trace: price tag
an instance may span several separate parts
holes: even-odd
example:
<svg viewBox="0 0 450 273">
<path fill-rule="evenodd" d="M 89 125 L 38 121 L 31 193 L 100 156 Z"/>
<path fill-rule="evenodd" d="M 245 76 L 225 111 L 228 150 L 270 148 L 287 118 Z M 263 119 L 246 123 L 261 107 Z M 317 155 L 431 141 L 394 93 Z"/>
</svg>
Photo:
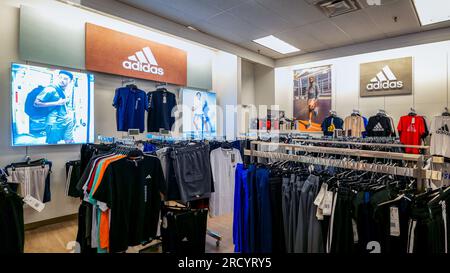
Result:
<svg viewBox="0 0 450 273">
<path fill-rule="evenodd" d="M 399 237 L 400 235 L 400 227 L 399 216 L 399 212 L 397 207 L 390 207 L 390 235 L 393 236 Z"/>
<path fill-rule="evenodd" d="M 411 123 L 414 124 L 415 124 L 415 117 L 413 117 Z"/>
<path fill-rule="evenodd" d="M 323 203 L 323 215 L 327 215 L 330 216 L 332 212 L 333 198 L 333 193 L 332 191 L 328 191 L 325 193 L 325 197 Z"/>
<path fill-rule="evenodd" d="M 28 195 L 24 197 L 23 202 L 28 205 L 35 210 L 39 212 L 40 212 L 45 208 L 45 204 L 40 201 L 29 195 Z"/>
<path fill-rule="evenodd" d="M 444 162 L 444 157 L 436 156 L 434 156 L 432 157 L 433 163 L 443 164 Z"/>
<path fill-rule="evenodd" d="M 167 102 L 167 98 L 164 94 L 163 99 L 163 104 L 166 104 Z"/>
<path fill-rule="evenodd" d="M 436 171 L 432 171 L 431 179 L 434 180 L 442 180 L 442 172 Z"/>
</svg>

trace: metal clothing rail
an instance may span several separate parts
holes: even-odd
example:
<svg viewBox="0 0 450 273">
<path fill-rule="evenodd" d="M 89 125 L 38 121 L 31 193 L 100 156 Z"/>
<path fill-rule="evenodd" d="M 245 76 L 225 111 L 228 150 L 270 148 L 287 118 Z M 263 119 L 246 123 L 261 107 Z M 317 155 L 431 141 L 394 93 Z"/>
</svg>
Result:
<svg viewBox="0 0 450 273">
<path fill-rule="evenodd" d="M 431 146 L 413 145 L 393 144 L 385 143 L 387 144 L 381 143 L 374 143 L 358 142 L 338 141 L 327 140 L 319 139 L 318 140 L 310 139 L 293 138 L 294 142 L 295 141 L 310 143 L 321 143 L 332 144 L 353 145 L 368 146 L 383 147 L 404 148 L 411 148 L 424 149 L 429 150 Z"/>
<path fill-rule="evenodd" d="M 251 141 L 252 149 L 254 145 L 261 145 L 276 146 L 284 148 L 287 150 L 296 151 L 301 151 L 314 153 L 333 154 L 362 157 L 387 159 L 400 160 L 420 162 L 425 160 L 424 155 L 413 154 L 399 153 L 385 152 L 379 151 L 363 150 L 346 148 L 324 147 L 290 144 L 278 143 L 274 143 L 259 141 Z"/>
<path fill-rule="evenodd" d="M 273 143 L 257 141 L 252 141 L 250 144 L 251 150 L 245 150 L 245 155 L 249 155 L 253 163 L 255 157 L 260 157 L 278 160 L 285 160 L 317 165 L 331 166 L 340 168 L 381 173 L 416 178 L 418 189 L 423 190 L 425 184 L 423 179 L 442 180 L 442 171 L 427 170 L 422 167 L 425 165 L 425 157 L 422 155 L 416 155 L 397 153 L 393 153 L 353 149 L 306 146 L 287 144 Z M 343 155 L 361 157 L 368 157 L 382 159 L 396 159 L 414 162 L 415 167 L 402 167 L 376 163 L 367 163 L 360 161 L 355 161 L 340 159 L 317 157 L 306 155 L 297 155 L 295 151 L 302 151 L 321 154 Z M 262 144 L 284 149 L 272 151 L 258 151 L 258 145 Z M 290 150 L 290 154 L 285 152 Z"/>
</svg>

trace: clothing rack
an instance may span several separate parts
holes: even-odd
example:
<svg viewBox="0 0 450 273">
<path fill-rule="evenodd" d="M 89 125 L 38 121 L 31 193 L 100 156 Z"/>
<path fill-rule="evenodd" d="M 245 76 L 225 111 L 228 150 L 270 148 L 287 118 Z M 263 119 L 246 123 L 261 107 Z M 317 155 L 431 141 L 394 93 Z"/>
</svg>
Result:
<svg viewBox="0 0 450 273">
<path fill-rule="evenodd" d="M 129 149 L 132 147 L 136 147 L 137 143 L 141 143 L 146 141 L 125 138 L 127 139 L 123 139 L 112 137 L 99 135 L 98 140 L 103 143 L 107 142 L 110 143 L 122 143 L 116 147 L 120 150 L 120 149 L 124 150 Z M 162 141 L 175 140 L 183 141 L 184 140 L 188 140 L 185 138 L 180 138 L 178 139 L 171 137 L 167 140 L 167 136 L 159 134 L 160 135 L 152 133 L 147 136 L 151 136 L 151 140 L 158 140 Z M 207 229 L 207 235 L 215 239 L 216 241 L 216 247 L 220 246 L 220 242 L 222 241 L 222 236 L 217 232 Z M 143 249 L 143 250 L 160 245 L 162 243 L 160 242 L 155 244 Z M 152 136 L 156 136 L 156 138 L 154 137 Z M 157 239 L 159 238 L 154 238 Z M 150 243 L 152 242 L 147 242 Z"/>
<path fill-rule="evenodd" d="M 371 146 L 383 147 L 402 148 L 413 148 L 429 150 L 431 146 L 415 145 L 393 144 L 386 143 L 378 143 L 362 142 L 348 141 L 330 140 L 316 139 L 318 140 L 312 139 L 303 139 L 295 138 L 292 140 L 299 141 L 309 143 L 318 143 L 335 144 L 350 145 Z"/>
<path fill-rule="evenodd" d="M 423 189 L 425 184 L 423 179 L 433 179 L 440 180 L 443 172 L 424 169 L 425 163 L 425 156 L 413 154 L 395 153 L 361 150 L 356 149 L 304 146 L 289 144 L 272 143 L 257 141 L 252 141 L 250 144 L 251 150 L 245 150 L 245 155 L 250 156 L 252 163 L 256 157 L 274 159 L 280 161 L 293 161 L 316 165 L 330 166 L 339 168 L 350 169 L 360 171 L 366 171 L 417 178 L 418 189 Z M 303 151 L 309 153 L 316 153 L 321 154 L 353 156 L 367 158 L 410 161 L 414 163 L 414 167 L 401 167 L 393 165 L 374 163 L 368 163 L 361 161 L 354 161 L 332 158 L 317 157 L 306 155 L 297 155 L 295 151 Z M 281 148 L 285 151 L 292 152 L 289 154 L 278 151 L 270 151 L 268 152 L 258 151 L 258 145 L 267 145 Z"/>
</svg>

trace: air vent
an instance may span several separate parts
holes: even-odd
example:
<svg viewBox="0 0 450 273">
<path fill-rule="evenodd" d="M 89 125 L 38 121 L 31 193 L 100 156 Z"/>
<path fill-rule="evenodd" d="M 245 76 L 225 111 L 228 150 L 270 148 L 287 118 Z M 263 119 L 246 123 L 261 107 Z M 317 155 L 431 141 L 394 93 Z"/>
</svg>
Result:
<svg viewBox="0 0 450 273">
<path fill-rule="evenodd" d="M 320 9 L 329 17 L 333 17 L 337 16 L 351 12 L 356 11 L 361 9 L 361 5 L 355 0 L 324 0 L 316 2 L 316 6 Z"/>
</svg>

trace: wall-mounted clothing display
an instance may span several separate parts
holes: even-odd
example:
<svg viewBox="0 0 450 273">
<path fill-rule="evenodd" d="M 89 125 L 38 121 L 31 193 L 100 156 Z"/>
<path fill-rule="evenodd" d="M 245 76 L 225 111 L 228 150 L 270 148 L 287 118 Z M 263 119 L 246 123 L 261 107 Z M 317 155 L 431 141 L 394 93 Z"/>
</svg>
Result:
<svg viewBox="0 0 450 273">
<path fill-rule="evenodd" d="M 113 105 L 116 109 L 116 115 L 117 131 L 123 131 L 128 132 L 129 129 L 139 129 L 142 134 L 145 128 L 145 112 L 148 108 L 148 98 L 146 93 L 135 86 L 129 86 L 116 89 L 114 98 Z"/>
<path fill-rule="evenodd" d="M 336 116 L 332 115 L 323 120 L 321 126 L 324 136 L 334 136 L 334 132 L 336 129 L 340 129 L 342 130 L 344 125 L 344 121 L 340 118 Z"/>
<path fill-rule="evenodd" d="M 171 130 L 174 123 L 175 119 L 172 112 L 177 104 L 176 99 L 176 95 L 170 92 L 166 88 L 161 88 L 154 91 L 148 93 L 148 100 L 149 104 L 147 124 L 147 132 L 159 132 L 160 129 Z"/>
<path fill-rule="evenodd" d="M 6 174 L 1 169 L 0 182 L 0 253 L 7 253 L 12 254 L 23 253 L 24 249 L 24 227 L 23 204 L 22 198 L 18 195 L 8 186 Z"/>
<path fill-rule="evenodd" d="M 8 179 L 8 183 L 10 183 L 10 187 L 22 197 L 29 195 L 42 202 L 46 203 L 51 201 L 51 186 L 50 179 L 52 167 L 52 162 L 45 159 L 40 159 L 34 161 L 13 163 L 5 167 L 6 172 L 9 176 Z"/>
<path fill-rule="evenodd" d="M 344 129 L 346 136 L 359 137 L 363 137 L 363 132 L 364 134 L 366 130 L 365 125 L 365 121 L 363 117 L 359 115 L 353 115 L 353 114 L 345 118 L 344 123 Z"/>
<path fill-rule="evenodd" d="M 223 148 L 222 147 L 211 151 L 210 156 L 211 166 L 215 192 L 211 194 L 210 203 L 210 215 L 217 216 L 233 212 L 234 189 L 235 173 L 236 166 L 238 163 L 242 163 L 241 155 L 238 149 L 231 148 Z"/>
</svg>

